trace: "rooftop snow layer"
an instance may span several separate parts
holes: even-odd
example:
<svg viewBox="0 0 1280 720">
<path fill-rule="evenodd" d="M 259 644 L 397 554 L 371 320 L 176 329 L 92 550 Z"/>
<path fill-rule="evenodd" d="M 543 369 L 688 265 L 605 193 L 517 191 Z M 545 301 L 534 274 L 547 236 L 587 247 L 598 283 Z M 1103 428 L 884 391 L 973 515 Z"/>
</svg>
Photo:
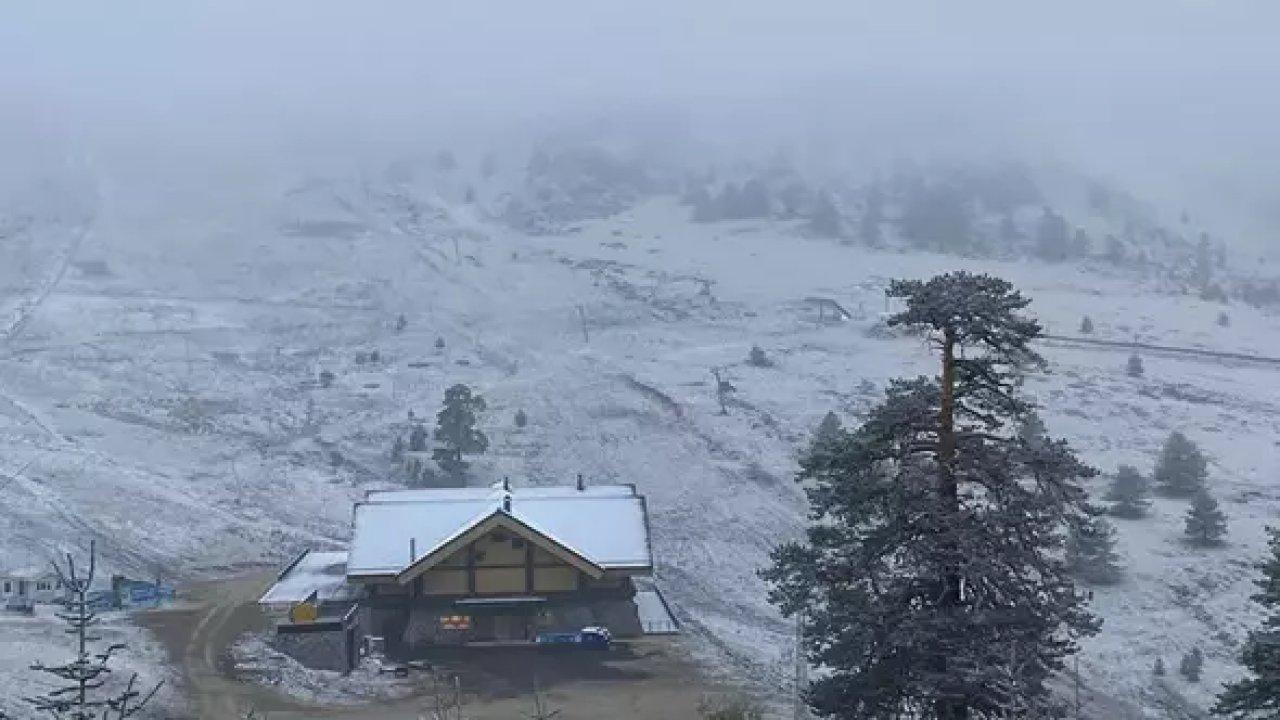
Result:
<svg viewBox="0 0 1280 720">
<path fill-rule="evenodd" d="M 320 601 L 340 601 L 354 599 L 358 588 L 347 583 L 346 575 L 348 552 L 324 552 L 306 551 L 258 601 L 262 604 L 298 603 L 307 600 L 314 591 Z"/>
<path fill-rule="evenodd" d="M 501 509 L 503 494 L 512 496 L 510 515 L 603 568 L 646 568 L 652 566 L 644 500 L 629 486 L 598 486 L 579 491 L 572 487 L 515 488 L 505 492 L 498 488 L 449 488 L 370 493 L 368 501 L 356 505 L 348 574 L 355 576 L 398 573 L 410 564 L 410 538 L 419 559 Z"/>
<path fill-rule="evenodd" d="M 371 491 L 366 494 L 365 503 L 384 502 L 460 500 L 500 499 L 504 493 L 512 496 L 513 500 L 537 498 L 561 498 L 606 497 L 635 498 L 636 494 L 634 485 L 586 485 L 583 490 L 570 486 L 513 487 L 509 490 L 503 490 L 500 483 L 486 487 L 426 488 L 422 489 L 382 491 Z"/>
</svg>

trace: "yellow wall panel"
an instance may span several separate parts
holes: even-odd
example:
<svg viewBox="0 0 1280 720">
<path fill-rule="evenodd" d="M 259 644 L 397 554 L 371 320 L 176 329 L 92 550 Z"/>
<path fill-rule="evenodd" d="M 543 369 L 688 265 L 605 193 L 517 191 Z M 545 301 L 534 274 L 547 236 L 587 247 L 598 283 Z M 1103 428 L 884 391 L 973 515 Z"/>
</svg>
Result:
<svg viewBox="0 0 1280 720">
<path fill-rule="evenodd" d="M 525 568 L 484 568 L 476 570 L 476 590 L 478 594 L 525 593 Z"/>
<path fill-rule="evenodd" d="M 577 589 L 577 570 L 569 566 L 541 567 L 534 569 L 534 592 L 544 592 L 548 593 L 561 592 L 570 592 Z"/>
<path fill-rule="evenodd" d="M 422 592 L 426 595 L 464 595 L 468 593 L 467 570 L 433 569 L 422 575 Z"/>
</svg>

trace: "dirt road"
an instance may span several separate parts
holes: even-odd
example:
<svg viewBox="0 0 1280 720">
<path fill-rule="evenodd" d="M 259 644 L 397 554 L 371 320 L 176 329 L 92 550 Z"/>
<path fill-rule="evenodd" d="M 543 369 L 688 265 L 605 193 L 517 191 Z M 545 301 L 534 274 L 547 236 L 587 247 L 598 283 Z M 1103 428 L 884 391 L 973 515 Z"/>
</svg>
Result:
<svg viewBox="0 0 1280 720">
<path fill-rule="evenodd" d="M 231 720 L 242 718 L 253 708 L 260 713 L 278 710 L 302 711 L 309 713 L 297 717 L 314 717 L 314 709 L 294 703 L 266 688 L 235 681 L 229 677 L 226 652 L 237 636 L 246 631 L 262 627 L 263 620 L 255 601 L 275 577 L 275 572 L 257 572 L 224 580 L 196 583 L 184 588 L 184 602 L 174 606 L 140 613 L 137 617 L 140 624 L 149 629 L 164 643 L 174 663 L 181 668 L 185 691 L 191 704 L 192 716 L 204 720 Z"/>
</svg>

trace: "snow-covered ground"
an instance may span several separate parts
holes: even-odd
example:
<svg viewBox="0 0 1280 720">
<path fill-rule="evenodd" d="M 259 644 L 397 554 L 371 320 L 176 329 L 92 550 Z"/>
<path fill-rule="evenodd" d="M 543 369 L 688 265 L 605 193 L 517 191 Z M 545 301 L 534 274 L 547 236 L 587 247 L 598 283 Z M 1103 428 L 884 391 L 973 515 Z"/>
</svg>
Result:
<svg viewBox="0 0 1280 720">
<path fill-rule="evenodd" d="M 387 454 L 409 411 L 433 416 L 447 385 L 467 382 L 489 402 L 483 425 L 492 447 L 471 469 L 476 484 L 506 475 L 516 483 L 631 482 L 649 499 L 659 580 L 709 671 L 770 688 L 785 685 L 792 632 L 768 604 L 758 573 L 771 546 L 800 534 L 805 503 L 792 478 L 808 432 L 829 409 L 853 424 L 892 377 L 932 372 L 932 360 L 920 340 L 880 337 L 872 331 L 889 277 L 922 277 L 961 267 L 1001 274 L 1036 300 L 1033 309 L 1056 334 L 1072 334 L 1087 313 L 1100 337 L 1263 353 L 1280 347 L 1280 318 L 1232 305 L 1230 328 L 1214 323 L 1222 306 L 1162 293 L 1136 275 L 1069 264 L 1010 263 L 883 251 L 802 237 L 796 225 L 780 222 L 688 223 L 688 210 L 665 198 L 555 236 L 527 237 L 481 219 L 468 207 L 329 188 L 309 204 L 290 197 L 271 212 L 216 214 L 216 221 L 173 216 L 116 197 L 102 206 L 76 257 L 104 262 L 110 273 L 68 271 L 0 352 L 0 545 L 6 564 L 37 565 L 55 548 L 96 537 L 111 567 L 141 574 L 214 575 L 238 563 L 281 559 L 304 547 L 340 546 L 349 533 L 351 502 L 367 489 L 398 484 Z M 1045 345 L 1052 371 L 1028 382 L 1050 427 L 1106 473 L 1127 461 L 1147 471 L 1168 432 L 1183 429 L 1212 456 L 1212 488 L 1232 521 L 1229 546 L 1193 551 L 1178 541 L 1185 503 L 1158 499 L 1150 519 L 1116 522 L 1128 571 L 1122 585 L 1096 589 L 1095 606 L 1107 621 L 1102 634 L 1087 643 L 1079 664 L 1089 686 L 1135 704 L 1145 701 L 1157 655 L 1174 672 L 1182 652 L 1198 644 L 1208 656 L 1203 681 L 1167 683 L 1194 703 L 1205 704 L 1218 683 L 1236 673 L 1236 645 L 1257 614 L 1247 601 L 1265 524 L 1280 505 L 1275 483 L 1279 368 L 1150 355 L 1142 380 L 1125 375 L 1125 352 Z M 833 298 L 857 317 L 845 323 L 820 323 L 812 297 Z M 712 367 L 735 386 L 726 415 L 718 411 Z M 773 367 L 745 363 L 751 345 L 763 347 Z M 375 349 L 380 360 L 358 364 L 355 355 Z M 316 381 L 322 369 L 336 374 L 330 388 Z M 530 418 L 522 430 L 511 419 L 519 408 Z M 0 685 L 23 669 L 6 665 Z"/>
<path fill-rule="evenodd" d="M 392 673 L 381 673 L 375 661 L 366 659 L 349 673 L 309 669 L 271 646 L 268 637 L 254 632 L 240 637 L 230 649 L 234 676 L 244 681 L 258 683 L 275 689 L 286 697 L 315 706 L 363 705 L 383 701 L 402 699 L 420 693 L 429 682 L 419 677 L 396 678 Z"/>
<path fill-rule="evenodd" d="M 30 665 L 39 662 L 49 665 L 61 665 L 75 658 L 75 639 L 66 633 L 66 624 L 55 616 L 56 606 L 38 605 L 33 616 L 0 611 L 0 686 L 5 690 L 0 695 L 0 712 L 15 718 L 36 717 L 25 698 L 50 692 L 66 684 L 51 675 L 30 671 Z M 138 673 L 137 688 L 147 693 L 157 682 L 165 683 L 148 704 L 141 718 L 171 718 L 183 703 L 172 673 L 165 669 L 164 649 L 143 631 L 127 621 L 122 612 L 104 612 L 93 632 L 100 640 L 93 645 L 100 651 L 117 642 L 128 646 L 112 660 L 107 689 L 118 692 L 123 690 L 131 675 Z"/>
</svg>

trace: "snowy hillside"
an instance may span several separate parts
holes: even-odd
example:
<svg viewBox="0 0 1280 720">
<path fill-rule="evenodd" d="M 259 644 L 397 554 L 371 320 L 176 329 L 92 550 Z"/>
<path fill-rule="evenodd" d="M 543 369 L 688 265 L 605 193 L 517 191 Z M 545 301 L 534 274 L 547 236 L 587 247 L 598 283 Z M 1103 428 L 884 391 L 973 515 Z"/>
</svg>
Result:
<svg viewBox="0 0 1280 720">
<path fill-rule="evenodd" d="M 785 686 L 792 632 L 769 605 L 757 574 L 771 546 L 799 535 L 806 508 L 792 475 L 810 430 L 829 409 L 853 425 L 891 378 L 932 372 L 933 362 L 920 341 L 874 331 L 886 281 L 964 267 L 1003 275 L 1036 301 L 1032 308 L 1055 334 L 1069 335 L 1090 315 L 1098 338 L 1265 354 L 1280 344 L 1280 318 L 1233 304 L 1229 328 L 1215 323 L 1223 305 L 1177 294 L 1124 269 L 973 259 L 866 247 L 807 237 L 802 221 L 753 220 L 695 223 L 673 197 L 659 197 L 602 220 L 576 220 L 557 234 L 526 235 L 476 213 L 474 205 L 382 184 L 349 187 L 337 181 L 288 193 L 254 216 L 228 212 L 215 222 L 168 216 L 120 197 L 106 198 L 81 241 L 48 241 L 76 260 L 44 270 L 50 286 L 22 288 L 30 317 L 4 340 L 0 360 L 0 559 L 14 568 L 44 563 L 54 548 L 96 538 L 113 568 L 145 575 L 214 576 L 246 563 L 278 560 L 304 547 L 336 545 L 347 538 L 352 501 L 368 489 L 402 483 L 387 455 L 409 412 L 434 416 L 446 386 L 467 382 L 489 402 L 484 427 L 492 446 L 470 471 L 477 484 L 508 475 L 517 483 L 566 482 L 580 472 L 591 482 L 634 482 L 649 501 L 659 578 L 707 668 L 766 691 Z M 1280 367 L 1149 354 L 1143 379 L 1125 375 L 1127 351 L 1045 344 L 1052 371 L 1029 382 L 1052 434 L 1065 437 L 1105 475 L 1093 484 L 1098 496 L 1118 463 L 1149 470 L 1167 433 L 1182 429 L 1211 455 L 1211 487 L 1231 520 L 1227 547 L 1190 550 L 1179 539 L 1186 502 L 1158 499 L 1149 519 L 1116 521 L 1127 571 L 1121 585 L 1096 589 L 1095 606 L 1106 625 L 1079 657 L 1087 688 L 1135 708 L 1172 703 L 1171 692 L 1203 706 L 1221 681 L 1236 674 L 1236 645 L 1256 615 L 1246 600 L 1265 525 L 1280 507 L 1276 484 Z M 1154 690 L 1150 667 L 1157 656 L 1172 668 L 1183 652 L 1198 644 L 1208 658 L 1199 684 L 1166 677 L 1167 690 Z M 821 322 L 814 298 L 833 299 L 855 317 L 845 322 Z M 736 388 L 721 415 L 712 367 Z M 745 361 L 753 344 L 762 347 L 773 366 L 755 367 Z M 530 418 L 522 430 L 512 420 L 518 409 Z"/>
</svg>

